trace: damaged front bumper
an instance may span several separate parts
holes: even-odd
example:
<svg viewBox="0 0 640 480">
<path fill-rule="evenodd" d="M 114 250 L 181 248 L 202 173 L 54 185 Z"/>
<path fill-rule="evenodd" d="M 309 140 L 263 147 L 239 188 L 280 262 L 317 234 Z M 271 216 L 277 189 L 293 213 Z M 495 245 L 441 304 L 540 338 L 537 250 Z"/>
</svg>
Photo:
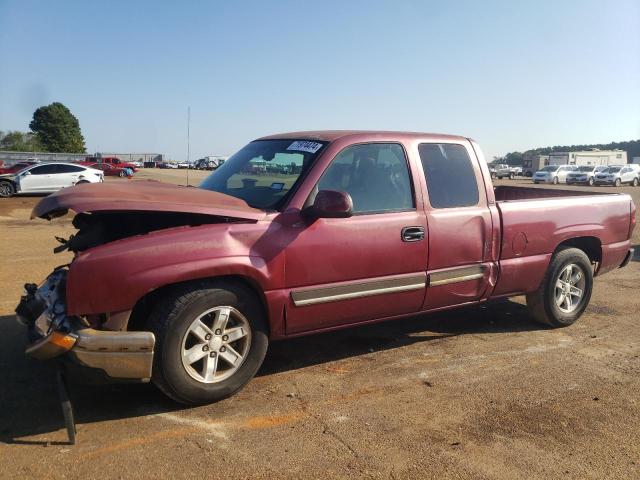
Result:
<svg viewBox="0 0 640 480">
<path fill-rule="evenodd" d="M 32 284 L 25 285 L 26 292 L 16 310 L 18 320 L 27 326 L 30 343 L 25 352 L 28 356 L 41 360 L 47 360 L 55 358 L 64 359 L 94 371 L 104 378 L 104 373 L 109 379 L 128 381 L 148 381 L 151 377 L 155 339 L 152 332 L 98 330 L 92 327 L 85 318 L 66 315 L 65 297 L 67 268 L 58 268 L 39 286 Z"/>
</svg>

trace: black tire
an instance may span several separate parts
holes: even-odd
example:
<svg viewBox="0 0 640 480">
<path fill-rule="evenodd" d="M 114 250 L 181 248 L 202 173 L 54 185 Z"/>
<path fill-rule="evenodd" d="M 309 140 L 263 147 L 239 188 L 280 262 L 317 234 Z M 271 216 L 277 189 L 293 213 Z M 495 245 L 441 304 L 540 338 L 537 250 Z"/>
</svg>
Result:
<svg viewBox="0 0 640 480">
<path fill-rule="evenodd" d="M 588 181 L 588 185 L 591 186 L 595 185 L 594 184 L 594 180 L 593 177 L 590 177 Z"/>
<path fill-rule="evenodd" d="M 533 181 L 534 184 L 538 184 L 540 182 L 537 181 Z"/>
<path fill-rule="evenodd" d="M 231 396 L 251 380 L 263 362 L 268 346 L 268 332 L 265 314 L 260 301 L 252 290 L 241 284 L 228 281 L 199 281 L 177 287 L 161 301 L 156 306 L 148 320 L 148 328 L 155 333 L 156 339 L 152 380 L 156 386 L 168 396 L 178 402 L 191 405 L 205 404 L 215 402 Z M 242 364 L 229 378 L 212 383 L 205 383 L 192 378 L 183 365 L 181 358 L 184 338 L 194 319 L 207 310 L 219 306 L 232 307 L 241 313 L 249 322 L 251 333 L 249 349 Z"/>
<path fill-rule="evenodd" d="M 497 178 L 495 173 L 492 172 L 491 174 L 491 178 L 494 179 L 496 179 Z"/>
<path fill-rule="evenodd" d="M 637 177 L 635 178 L 634 178 L 632 182 L 632 186 L 634 187 L 638 186 L 639 182 Z"/>
<path fill-rule="evenodd" d="M 620 178 L 617 178 L 614 183 L 615 187 L 619 187 L 621 186 L 621 182 Z"/>
<path fill-rule="evenodd" d="M 560 250 L 554 254 L 543 280 L 537 291 L 526 296 L 527 305 L 534 320 L 540 323 L 554 327 L 565 327 L 571 325 L 581 316 L 588 305 L 591 296 L 593 285 L 593 269 L 589 258 L 582 250 L 568 247 Z M 574 310 L 569 313 L 562 311 L 555 301 L 556 284 L 561 273 L 571 264 L 576 265 L 582 270 L 584 281 L 583 294 Z"/>
<path fill-rule="evenodd" d="M 558 177 L 554 177 L 552 181 L 553 186 L 554 185 L 556 185 L 560 182 L 559 181 Z"/>
<path fill-rule="evenodd" d="M 12 196 L 16 192 L 15 187 L 15 186 L 12 182 L 6 181 L 0 181 L 0 197 L 3 198 L 7 198 Z"/>
<path fill-rule="evenodd" d="M 515 178 L 515 174 L 514 173 L 510 173 L 509 175 L 509 179 L 512 180 L 516 179 Z"/>
<path fill-rule="evenodd" d="M 118 175 L 118 176 L 122 178 L 126 177 L 126 175 L 125 170 L 121 170 Z"/>
</svg>

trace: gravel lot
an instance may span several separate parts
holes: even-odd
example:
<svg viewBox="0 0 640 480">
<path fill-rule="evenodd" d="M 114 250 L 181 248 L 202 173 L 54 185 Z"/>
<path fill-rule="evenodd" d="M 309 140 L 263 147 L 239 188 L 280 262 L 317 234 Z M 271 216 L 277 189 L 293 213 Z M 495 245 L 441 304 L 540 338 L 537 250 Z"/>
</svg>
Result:
<svg viewBox="0 0 640 480">
<path fill-rule="evenodd" d="M 50 222 L 27 219 L 38 197 L 0 198 L 0 248 L 3 254 L 0 287 L 0 478 L 89 478 L 346 478 L 574 478 L 579 479 L 640 478 L 640 296 L 640 256 L 627 267 L 597 279 L 590 307 L 580 321 L 571 328 L 548 330 L 530 321 L 520 298 L 458 311 L 379 324 L 272 344 L 259 376 L 235 397 L 209 406 L 186 409 L 167 400 L 152 385 L 123 385 L 104 387 L 72 386 L 72 394 L 78 419 L 78 446 L 67 446 L 51 366 L 24 358 L 25 333 L 12 316 L 24 282 L 42 280 L 54 266 L 68 262 L 69 256 L 52 254 L 54 237 L 72 234 L 70 216 Z M 136 178 L 153 178 L 184 184 L 185 170 L 142 170 Z M 626 187 L 614 190 L 631 193 L 640 207 L 640 188 Z M 634 244 L 640 244 L 640 227 L 634 233 Z M 523 180 L 497 182 L 532 185 Z M 204 174 L 191 172 L 192 183 Z"/>
</svg>

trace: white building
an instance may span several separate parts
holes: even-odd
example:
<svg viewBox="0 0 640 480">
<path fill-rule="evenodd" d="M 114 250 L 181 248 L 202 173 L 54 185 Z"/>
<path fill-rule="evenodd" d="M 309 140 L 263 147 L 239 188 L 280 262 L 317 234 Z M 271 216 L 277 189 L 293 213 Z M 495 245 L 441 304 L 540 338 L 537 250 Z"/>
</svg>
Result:
<svg viewBox="0 0 640 480">
<path fill-rule="evenodd" d="M 627 164 L 627 152 L 620 150 L 613 150 L 607 151 L 603 150 L 593 149 L 587 151 L 553 152 L 549 154 L 549 165 L 560 165 L 573 164 L 578 166 L 595 165 L 618 165 Z"/>
</svg>

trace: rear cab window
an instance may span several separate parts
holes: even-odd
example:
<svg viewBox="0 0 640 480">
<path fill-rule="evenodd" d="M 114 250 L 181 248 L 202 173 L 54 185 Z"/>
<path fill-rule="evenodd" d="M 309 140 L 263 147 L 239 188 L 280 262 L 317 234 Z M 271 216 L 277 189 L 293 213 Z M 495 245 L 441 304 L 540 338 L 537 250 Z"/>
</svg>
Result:
<svg viewBox="0 0 640 480">
<path fill-rule="evenodd" d="M 445 208 L 468 207 L 479 205 L 479 196 L 478 183 L 474 168 L 465 146 L 458 144 L 434 143 L 421 143 L 418 148 L 427 186 L 429 201 L 433 208 Z"/>
</svg>

